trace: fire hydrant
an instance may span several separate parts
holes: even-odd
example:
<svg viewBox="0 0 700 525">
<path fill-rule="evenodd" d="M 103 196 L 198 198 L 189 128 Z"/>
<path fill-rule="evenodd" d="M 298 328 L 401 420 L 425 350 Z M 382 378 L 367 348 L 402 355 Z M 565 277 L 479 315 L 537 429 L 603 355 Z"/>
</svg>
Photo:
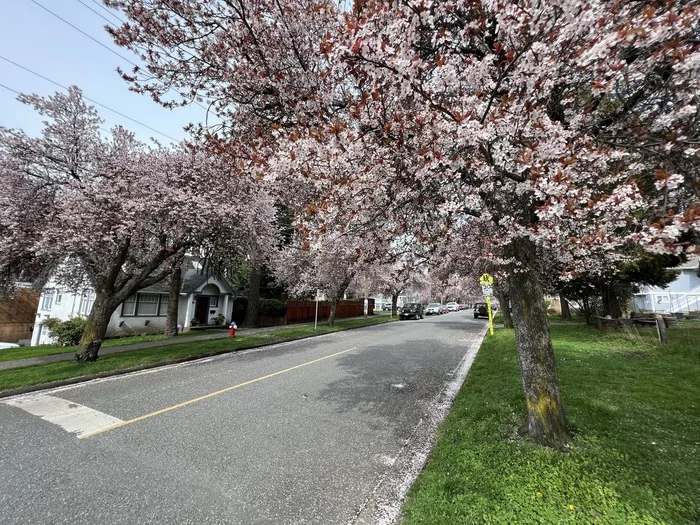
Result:
<svg viewBox="0 0 700 525">
<path fill-rule="evenodd" d="M 231 322 L 230 326 L 229 327 L 229 338 L 235 338 L 235 337 L 237 326 L 235 322 Z"/>
</svg>

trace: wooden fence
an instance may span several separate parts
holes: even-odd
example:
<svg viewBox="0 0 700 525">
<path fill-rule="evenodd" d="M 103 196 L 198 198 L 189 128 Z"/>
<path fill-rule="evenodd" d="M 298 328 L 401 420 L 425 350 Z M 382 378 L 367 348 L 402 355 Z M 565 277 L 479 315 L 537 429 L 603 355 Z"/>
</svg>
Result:
<svg viewBox="0 0 700 525">
<path fill-rule="evenodd" d="M 287 323 L 293 323 L 313 321 L 315 317 L 316 307 L 316 301 L 288 301 L 286 319 Z M 339 302 L 336 313 L 336 318 L 342 318 L 362 316 L 364 312 L 364 300 L 345 300 Z M 318 316 L 319 320 L 327 319 L 330 314 L 331 303 L 328 301 L 318 301 Z M 370 298 L 368 308 L 368 315 L 374 314 L 374 300 Z"/>
<path fill-rule="evenodd" d="M 0 342 L 17 343 L 19 340 L 31 338 L 32 331 L 38 306 L 39 294 L 33 290 L 21 288 L 16 291 L 15 295 L 11 298 L 0 301 Z"/>
</svg>

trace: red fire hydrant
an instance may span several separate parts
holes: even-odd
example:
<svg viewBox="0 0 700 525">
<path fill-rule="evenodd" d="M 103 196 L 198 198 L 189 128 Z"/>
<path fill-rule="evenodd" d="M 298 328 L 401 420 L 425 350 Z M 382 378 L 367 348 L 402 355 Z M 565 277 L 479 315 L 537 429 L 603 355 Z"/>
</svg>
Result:
<svg viewBox="0 0 700 525">
<path fill-rule="evenodd" d="M 235 338 L 235 337 L 237 326 L 235 322 L 231 322 L 230 326 L 229 327 L 229 338 Z"/>
</svg>

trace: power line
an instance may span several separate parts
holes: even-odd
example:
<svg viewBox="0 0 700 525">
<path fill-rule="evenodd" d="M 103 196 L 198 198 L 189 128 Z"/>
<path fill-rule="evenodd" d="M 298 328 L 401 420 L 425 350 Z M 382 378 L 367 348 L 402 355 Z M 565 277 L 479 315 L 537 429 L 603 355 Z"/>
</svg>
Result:
<svg viewBox="0 0 700 525">
<path fill-rule="evenodd" d="M 102 3 L 97 0 L 91 0 L 93 3 L 118 20 L 122 23 L 125 23 L 123 19 L 122 19 L 104 6 Z"/>
<path fill-rule="evenodd" d="M 62 18 L 39 4 L 34 0 L 30 0 L 34 3 L 45 9 L 49 12 L 96 42 L 114 53 L 118 56 L 135 66 L 140 67 L 118 53 L 117 53 L 100 42 L 91 37 Z M 111 21 L 85 3 L 81 0 L 76 0 L 85 7 L 104 20 L 113 27 L 117 27 L 116 24 Z M 91 0 L 97 5 L 113 16 L 122 23 L 126 23 L 125 22 L 95 0 Z M 190 101 L 205 110 L 209 111 L 211 109 L 194 100 Z"/>
<path fill-rule="evenodd" d="M 178 140 L 150 126 L 128 116 L 95 100 L 83 95 L 83 98 L 107 110 L 144 127 L 169 139 L 175 142 L 179 142 Z M 1 55 L 0 58 L 1 59 L 15 66 L 36 76 L 61 88 L 68 91 L 68 87 L 61 84 L 24 66 L 13 61 Z"/>
<path fill-rule="evenodd" d="M 93 37 L 87 33 L 83 31 L 60 16 L 47 8 L 35 0 L 29 0 L 33 3 L 48 12 L 52 15 L 82 34 L 112 53 L 129 63 L 136 67 L 141 68 L 140 66 L 129 59 L 118 53 L 98 40 Z"/>
<path fill-rule="evenodd" d="M 115 27 L 116 27 L 116 24 L 111 21 L 107 18 L 85 3 L 81 0 L 77 0 L 79 3 L 107 22 L 109 24 Z"/>
<path fill-rule="evenodd" d="M 18 95 L 19 95 L 23 94 L 3 84 L 0 84 L 0 88 L 1 87 Z"/>
</svg>

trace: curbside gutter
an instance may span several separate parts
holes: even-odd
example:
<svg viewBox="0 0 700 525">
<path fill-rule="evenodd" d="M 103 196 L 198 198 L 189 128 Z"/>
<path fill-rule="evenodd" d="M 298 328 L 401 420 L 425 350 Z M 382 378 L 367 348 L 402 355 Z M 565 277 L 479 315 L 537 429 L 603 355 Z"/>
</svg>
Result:
<svg viewBox="0 0 700 525">
<path fill-rule="evenodd" d="M 422 470 L 436 442 L 436 432 L 439 425 L 444 421 L 452 406 L 455 398 L 465 380 L 488 329 L 486 325 L 472 342 L 460 363 L 452 373 L 449 381 L 437 396 L 426 407 L 423 415 L 392 464 L 375 486 L 372 492 L 357 513 L 346 525 L 395 525 L 399 520 L 402 506 L 408 491 Z"/>
<path fill-rule="evenodd" d="M 72 378 L 10 389 L 0 390 L 0 399 L 3 398 L 62 387 L 114 376 L 118 376 L 151 369 L 170 366 L 214 357 L 226 354 L 231 354 L 246 351 L 253 349 L 269 347 L 291 342 L 300 341 L 306 339 L 325 336 L 344 331 L 376 327 L 395 322 L 393 319 L 389 321 L 362 326 L 344 328 L 319 334 L 312 334 L 290 339 L 254 345 L 243 348 L 218 350 L 197 355 L 174 359 L 169 361 L 156 363 L 80 376 Z"/>
</svg>

